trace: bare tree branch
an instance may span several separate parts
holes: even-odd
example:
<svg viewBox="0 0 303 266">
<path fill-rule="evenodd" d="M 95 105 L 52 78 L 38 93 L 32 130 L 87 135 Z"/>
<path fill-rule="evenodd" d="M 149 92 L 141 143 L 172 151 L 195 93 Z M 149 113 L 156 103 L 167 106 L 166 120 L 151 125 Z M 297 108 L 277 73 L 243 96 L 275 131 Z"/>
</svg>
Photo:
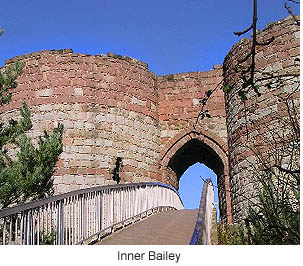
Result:
<svg viewBox="0 0 303 266">
<path fill-rule="evenodd" d="M 253 29 L 253 25 L 254 26 L 252 22 L 252 25 L 248 28 L 245 30 L 241 32 L 234 32 L 235 35 L 240 36 L 248 32 L 252 29 Z"/>
<path fill-rule="evenodd" d="M 287 0 L 290 2 L 297 3 L 295 4 L 300 4 L 300 2 L 295 0 Z"/>
<path fill-rule="evenodd" d="M 300 26 L 300 22 L 295 16 L 292 11 L 290 7 L 285 3 L 284 6 L 285 8 L 295 21 L 298 26 Z"/>
</svg>

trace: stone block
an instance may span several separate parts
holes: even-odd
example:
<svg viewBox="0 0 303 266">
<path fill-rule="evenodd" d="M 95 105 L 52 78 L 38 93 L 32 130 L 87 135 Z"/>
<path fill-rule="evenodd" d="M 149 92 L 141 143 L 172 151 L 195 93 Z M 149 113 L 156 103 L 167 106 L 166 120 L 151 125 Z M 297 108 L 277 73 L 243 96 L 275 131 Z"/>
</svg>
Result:
<svg viewBox="0 0 303 266">
<path fill-rule="evenodd" d="M 36 91 L 36 96 L 41 97 L 48 97 L 53 95 L 53 91 L 52 88 L 49 88 L 45 89 Z"/>
<path fill-rule="evenodd" d="M 100 168 L 103 168 L 108 169 L 109 167 L 109 163 L 107 162 L 100 162 L 99 165 Z"/>
<path fill-rule="evenodd" d="M 39 108 L 40 111 L 43 112 L 48 112 L 52 111 L 52 106 L 50 105 L 40 105 Z"/>
<path fill-rule="evenodd" d="M 96 121 L 99 122 L 105 122 L 106 120 L 106 115 L 104 114 L 100 114 L 96 115 Z"/>
<path fill-rule="evenodd" d="M 113 141 L 111 140 L 104 140 L 104 147 L 112 147 L 113 145 Z"/>
<path fill-rule="evenodd" d="M 83 90 L 83 88 L 74 88 L 74 95 L 77 96 L 83 96 L 84 95 Z"/>
</svg>

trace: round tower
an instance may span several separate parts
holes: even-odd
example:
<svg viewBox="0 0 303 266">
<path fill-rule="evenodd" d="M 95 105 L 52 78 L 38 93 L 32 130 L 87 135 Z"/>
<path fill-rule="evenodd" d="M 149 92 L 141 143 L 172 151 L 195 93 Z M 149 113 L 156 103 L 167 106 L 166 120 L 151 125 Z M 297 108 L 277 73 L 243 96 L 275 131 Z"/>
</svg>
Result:
<svg viewBox="0 0 303 266">
<path fill-rule="evenodd" d="M 230 183 L 231 187 L 233 220 L 237 221 L 241 217 L 245 216 L 248 204 L 253 199 L 256 188 L 256 184 L 253 180 L 254 171 L 260 170 L 262 160 L 269 160 L 269 164 L 274 165 L 283 143 L 279 143 L 288 129 L 282 124 L 290 117 L 285 101 L 291 101 L 294 105 L 294 110 L 299 110 L 299 59 L 300 55 L 299 38 L 299 27 L 291 16 L 283 20 L 268 24 L 262 32 L 257 33 L 257 42 L 264 45 L 257 45 L 255 59 L 255 75 L 254 79 L 259 95 L 252 89 L 248 90 L 246 102 L 241 100 L 241 90 L 243 83 L 241 72 L 249 67 L 251 60 L 241 63 L 251 50 L 252 40 L 243 39 L 233 46 L 225 58 L 223 68 L 223 73 L 226 92 L 226 119 L 227 125 L 230 171 Z"/>
<path fill-rule="evenodd" d="M 46 130 L 50 130 L 60 123 L 64 124 L 63 142 L 64 148 L 57 165 L 54 177 L 55 193 L 61 193 L 90 186 L 99 185 L 116 184 L 114 173 L 120 173 L 118 178 L 121 183 L 134 182 L 155 181 L 159 154 L 159 141 L 157 108 L 158 102 L 155 84 L 155 75 L 149 71 L 146 64 L 135 59 L 110 53 L 106 55 L 95 55 L 73 54 L 72 50 L 65 50 L 43 51 L 16 57 L 7 61 L 6 65 L 22 62 L 24 70 L 21 76 L 17 78 L 18 86 L 12 92 L 12 101 L 1 108 L 1 120 L 6 121 L 9 117 L 19 117 L 19 108 L 25 100 L 30 108 L 33 127 L 29 133 L 35 139 Z"/>
</svg>

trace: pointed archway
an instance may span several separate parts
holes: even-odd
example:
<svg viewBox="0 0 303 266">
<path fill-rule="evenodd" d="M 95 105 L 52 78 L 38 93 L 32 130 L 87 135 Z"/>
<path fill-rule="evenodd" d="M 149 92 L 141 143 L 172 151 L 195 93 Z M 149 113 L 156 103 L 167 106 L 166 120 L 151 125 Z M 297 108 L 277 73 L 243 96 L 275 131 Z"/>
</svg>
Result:
<svg viewBox="0 0 303 266">
<path fill-rule="evenodd" d="M 201 132 L 194 130 L 184 130 L 168 142 L 161 153 L 161 174 L 162 182 L 171 184 L 177 189 L 179 189 L 179 182 L 182 175 L 190 166 L 198 162 L 204 164 L 209 168 L 213 170 L 217 177 L 219 200 L 219 207 L 222 222 L 232 223 L 231 208 L 230 186 L 229 175 L 229 169 L 227 151 L 226 145 L 224 145 L 224 141 L 217 136 L 207 131 Z"/>
</svg>

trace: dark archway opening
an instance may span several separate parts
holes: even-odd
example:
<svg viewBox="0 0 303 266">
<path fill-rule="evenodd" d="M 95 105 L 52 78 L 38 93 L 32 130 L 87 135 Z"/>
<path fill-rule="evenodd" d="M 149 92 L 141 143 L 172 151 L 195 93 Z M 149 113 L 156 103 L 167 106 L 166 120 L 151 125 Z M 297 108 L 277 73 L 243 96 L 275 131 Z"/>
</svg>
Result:
<svg viewBox="0 0 303 266">
<path fill-rule="evenodd" d="M 207 172 L 203 171 L 199 174 L 200 173 L 195 173 L 193 178 L 197 178 L 201 180 L 201 184 L 200 197 L 202 192 L 203 180 L 209 177 L 213 180 L 213 184 L 216 186 L 221 183 L 224 173 L 224 165 L 221 159 L 215 151 L 210 147 L 198 139 L 191 139 L 180 148 L 171 158 L 168 163 L 168 166 L 175 174 L 180 187 L 185 179 L 180 182 L 181 176 L 183 179 L 183 174 L 187 175 L 186 170 L 192 166 L 195 168 L 200 165 L 206 169 L 207 167 L 209 171 L 213 171 L 213 176 L 208 176 Z M 219 201 L 219 208 L 217 206 L 217 214 L 219 218 L 219 210 L 222 210 L 227 208 L 221 204 L 223 204 L 221 199 L 223 195 L 223 190 L 221 190 L 217 196 L 217 204 Z M 216 189 L 214 193 L 218 193 Z M 196 182 L 193 182 L 194 187 Z"/>
<path fill-rule="evenodd" d="M 181 177 L 188 167 L 198 162 L 205 164 L 209 168 L 213 170 L 218 177 L 224 174 L 224 166 L 222 161 L 218 155 L 207 145 L 197 139 L 192 139 L 182 146 L 173 156 L 169 161 L 168 165 L 176 174 L 179 182 Z"/>
</svg>

